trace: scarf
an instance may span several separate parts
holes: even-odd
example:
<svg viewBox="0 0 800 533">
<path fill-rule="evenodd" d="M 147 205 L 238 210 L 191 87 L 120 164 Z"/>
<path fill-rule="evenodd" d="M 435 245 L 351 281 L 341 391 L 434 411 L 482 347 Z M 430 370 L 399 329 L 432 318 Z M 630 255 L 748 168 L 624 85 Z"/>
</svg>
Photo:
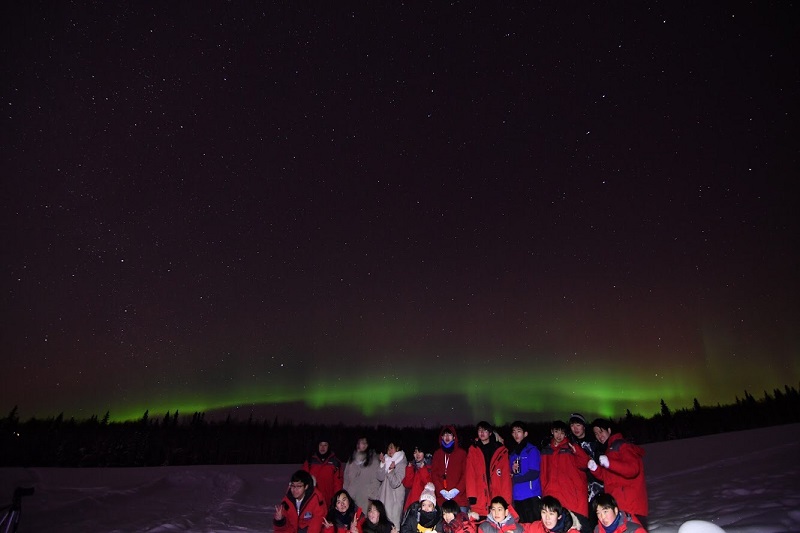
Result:
<svg viewBox="0 0 800 533">
<path fill-rule="evenodd" d="M 394 455 L 390 456 L 384 456 L 384 461 L 385 461 L 383 466 L 387 473 L 389 470 L 389 468 L 392 462 L 394 462 L 396 467 L 400 465 L 400 462 L 405 460 L 405 454 L 402 450 L 398 450 Z"/>
<path fill-rule="evenodd" d="M 622 522 L 623 514 L 622 512 L 619 512 L 614 522 L 607 527 L 600 524 L 603 528 L 606 533 L 611 533 L 615 532 Z"/>
</svg>

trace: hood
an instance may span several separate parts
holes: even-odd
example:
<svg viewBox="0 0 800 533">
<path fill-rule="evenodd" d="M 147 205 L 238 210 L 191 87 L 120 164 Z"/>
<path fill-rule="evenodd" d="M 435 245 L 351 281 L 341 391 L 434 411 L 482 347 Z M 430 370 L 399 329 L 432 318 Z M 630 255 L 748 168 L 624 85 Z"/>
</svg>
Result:
<svg viewBox="0 0 800 533">
<path fill-rule="evenodd" d="M 455 426 L 451 425 L 444 425 L 440 431 L 439 436 L 439 442 L 441 442 L 442 437 L 445 430 L 449 431 L 453 435 L 454 439 L 454 442 L 456 446 L 459 444 L 459 440 Z"/>
</svg>

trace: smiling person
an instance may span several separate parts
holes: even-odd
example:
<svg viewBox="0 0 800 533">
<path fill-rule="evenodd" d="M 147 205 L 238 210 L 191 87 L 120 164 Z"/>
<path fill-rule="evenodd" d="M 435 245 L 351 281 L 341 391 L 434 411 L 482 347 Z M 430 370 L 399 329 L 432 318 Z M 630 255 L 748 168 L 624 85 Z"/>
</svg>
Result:
<svg viewBox="0 0 800 533">
<path fill-rule="evenodd" d="M 597 418 L 592 424 L 594 433 L 598 441 L 606 446 L 605 454 L 599 456 L 598 461 L 592 460 L 588 461 L 587 466 L 594 475 L 603 482 L 605 492 L 613 495 L 616 500 L 624 510 L 635 515 L 638 521 L 647 528 L 648 500 L 643 463 L 644 449 L 625 440 L 621 433 L 612 433 L 612 428 L 609 420 Z"/>
<path fill-rule="evenodd" d="M 281 503 L 275 506 L 275 516 L 273 522 L 274 533 L 321 533 L 323 522 L 326 512 L 325 500 L 319 490 L 315 489 L 312 476 L 306 470 L 298 470 L 291 476 L 288 490 Z"/>
<path fill-rule="evenodd" d="M 523 527 L 518 523 L 510 512 L 508 502 L 501 496 L 496 496 L 490 500 L 489 511 L 486 519 L 478 525 L 478 533 L 523 533 Z"/>
<path fill-rule="evenodd" d="M 356 503 L 347 491 L 343 489 L 335 493 L 332 504 L 326 516 L 323 520 L 324 533 L 360 533 L 363 523 L 366 519 L 364 512 Z"/>
</svg>

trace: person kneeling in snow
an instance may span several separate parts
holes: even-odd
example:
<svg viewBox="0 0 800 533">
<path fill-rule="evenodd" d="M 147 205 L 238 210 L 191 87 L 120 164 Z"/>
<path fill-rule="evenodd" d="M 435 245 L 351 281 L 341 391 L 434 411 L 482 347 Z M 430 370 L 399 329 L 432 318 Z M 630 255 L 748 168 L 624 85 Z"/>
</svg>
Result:
<svg viewBox="0 0 800 533">
<path fill-rule="evenodd" d="M 422 491 L 418 502 L 414 502 L 406 511 L 403 520 L 401 528 L 401 533 L 442 533 L 443 527 L 442 513 L 440 509 L 436 504 L 435 488 L 433 483 L 428 482 Z"/>
<path fill-rule="evenodd" d="M 491 499 L 489 509 L 489 513 L 486 519 L 478 525 L 478 533 L 524 533 L 523 527 L 516 521 L 515 516 L 510 513 L 508 501 L 501 496 L 497 496 Z"/>
<path fill-rule="evenodd" d="M 557 498 L 548 495 L 541 498 L 541 519 L 531 523 L 523 523 L 523 528 L 525 533 L 568 533 L 581 531 L 581 523 L 577 515 L 571 511 L 563 507 Z"/>
<path fill-rule="evenodd" d="M 603 493 L 596 497 L 593 505 L 596 510 L 596 514 L 599 522 L 594 531 L 596 533 L 647 533 L 645 529 L 632 514 L 624 511 L 620 511 L 616 499 L 609 493 Z"/>
<path fill-rule="evenodd" d="M 310 473 L 304 470 L 298 470 L 291 476 L 288 490 L 281 503 L 275 506 L 275 516 L 273 522 L 274 533 L 320 533 L 327 510 L 323 496 L 314 486 L 314 481 Z"/>
</svg>

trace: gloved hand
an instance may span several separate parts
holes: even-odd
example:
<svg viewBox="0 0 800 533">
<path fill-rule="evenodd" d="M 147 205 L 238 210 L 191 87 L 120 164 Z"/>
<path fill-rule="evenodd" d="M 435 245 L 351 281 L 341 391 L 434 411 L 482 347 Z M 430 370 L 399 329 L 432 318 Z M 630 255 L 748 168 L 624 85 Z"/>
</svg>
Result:
<svg viewBox="0 0 800 533">
<path fill-rule="evenodd" d="M 608 468 L 609 466 L 609 461 L 607 456 L 605 455 L 601 455 L 599 458 L 599 462 L 603 467 Z"/>
<path fill-rule="evenodd" d="M 597 470 L 598 466 L 596 462 L 592 459 L 590 459 L 587 464 L 587 466 L 589 469 L 589 470 L 593 472 Z"/>
</svg>

